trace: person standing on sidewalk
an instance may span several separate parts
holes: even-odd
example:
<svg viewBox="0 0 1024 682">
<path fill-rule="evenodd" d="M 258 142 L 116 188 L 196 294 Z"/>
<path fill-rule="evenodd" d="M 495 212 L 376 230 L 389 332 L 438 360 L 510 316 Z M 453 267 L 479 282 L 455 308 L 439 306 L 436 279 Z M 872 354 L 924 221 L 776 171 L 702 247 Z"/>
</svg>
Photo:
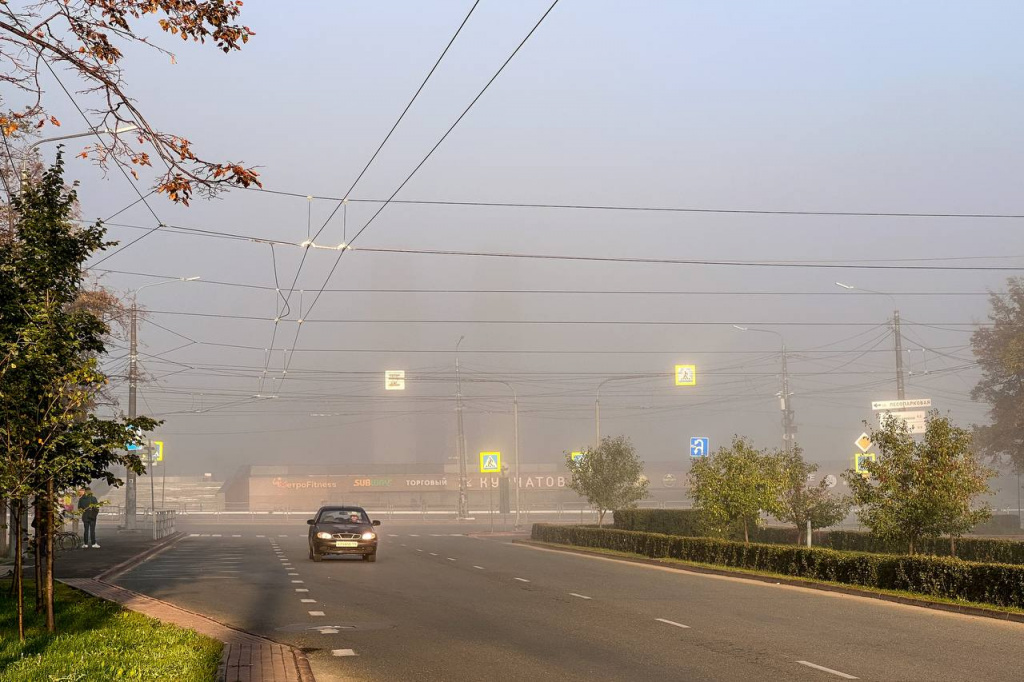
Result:
<svg viewBox="0 0 1024 682">
<path fill-rule="evenodd" d="M 99 503 L 97 499 L 93 494 L 90 488 L 86 487 L 84 493 L 78 503 L 78 508 L 82 513 L 82 517 L 84 528 L 84 548 L 97 548 L 101 547 L 96 543 L 96 525 L 99 509 Z"/>
</svg>

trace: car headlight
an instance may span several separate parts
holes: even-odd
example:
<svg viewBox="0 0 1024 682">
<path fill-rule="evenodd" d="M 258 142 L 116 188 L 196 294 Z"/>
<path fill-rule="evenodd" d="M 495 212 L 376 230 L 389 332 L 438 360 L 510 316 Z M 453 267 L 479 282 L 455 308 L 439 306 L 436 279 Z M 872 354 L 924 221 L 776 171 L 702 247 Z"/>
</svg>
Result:
<svg viewBox="0 0 1024 682">
<path fill-rule="evenodd" d="M 361 536 L 363 540 L 371 540 L 376 538 L 376 534 L 368 531 L 369 532 L 364 532 Z"/>
<path fill-rule="evenodd" d="M 332 534 L 327 532 L 318 532 L 316 535 L 317 538 L 322 539 L 328 540 L 332 539 Z"/>
</svg>

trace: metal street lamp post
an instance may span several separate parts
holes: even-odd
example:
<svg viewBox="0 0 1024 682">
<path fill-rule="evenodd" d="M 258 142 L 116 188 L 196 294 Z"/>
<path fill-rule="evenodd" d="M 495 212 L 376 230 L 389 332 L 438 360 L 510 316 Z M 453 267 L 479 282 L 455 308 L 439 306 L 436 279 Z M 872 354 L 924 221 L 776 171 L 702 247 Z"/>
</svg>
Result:
<svg viewBox="0 0 1024 682">
<path fill-rule="evenodd" d="M 781 343 L 782 385 L 780 396 L 780 403 L 782 415 L 782 423 L 784 434 L 784 447 L 786 452 L 791 452 L 795 444 L 795 438 L 796 428 L 791 400 L 791 393 L 789 387 L 787 352 L 785 340 L 782 334 L 773 330 L 733 325 L 737 330 L 772 334 L 778 337 Z"/>
<path fill-rule="evenodd" d="M 897 398 L 900 400 L 905 400 L 905 383 L 903 366 L 902 347 L 902 338 L 900 324 L 900 314 L 895 297 L 891 294 L 884 292 L 867 289 L 840 282 L 835 282 L 836 285 L 844 289 L 885 296 L 889 298 L 893 305 L 893 313 L 892 322 L 895 342 L 896 366 Z"/>
</svg>

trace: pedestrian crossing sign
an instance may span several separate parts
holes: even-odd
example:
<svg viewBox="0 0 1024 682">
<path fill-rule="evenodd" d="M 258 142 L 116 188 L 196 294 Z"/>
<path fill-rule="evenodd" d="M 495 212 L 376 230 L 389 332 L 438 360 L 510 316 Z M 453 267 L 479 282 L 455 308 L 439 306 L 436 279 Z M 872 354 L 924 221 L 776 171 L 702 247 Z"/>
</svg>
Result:
<svg viewBox="0 0 1024 682">
<path fill-rule="evenodd" d="M 580 463 L 585 457 L 585 453 L 577 451 L 573 451 L 571 454 L 572 461 L 576 463 Z"/>
<path fill-rule="evenodd" d="M 500 452 L 480 452 L 480 473 L 501 473 L 500 459 L 501 455 Z"/>
<path fill-rule="evenodd" d="M 696 386 L 696 370 L 695 365 L 675 365 L 675 386 Z"/>
</svg>

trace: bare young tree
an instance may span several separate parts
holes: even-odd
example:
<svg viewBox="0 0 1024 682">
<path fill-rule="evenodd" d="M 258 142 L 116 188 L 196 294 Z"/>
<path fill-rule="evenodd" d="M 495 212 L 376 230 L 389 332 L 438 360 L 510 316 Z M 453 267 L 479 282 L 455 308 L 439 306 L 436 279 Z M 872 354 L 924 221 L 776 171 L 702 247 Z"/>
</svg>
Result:
<svg viewBox="0 0 1024 682">
<path fill-rule="evenodd" d="M 0 0 L 0 81 L 27 103 L 15 109 L 13 103 L 0 99 L 0 130 L 4 141 L 21 131 L 61 124 L 48 110 L 48 96 L 42 84 L 49 72 L 56 78 L 58 69 L 76 74 L 78 93 L 89 96 L 96 129 L 104 131 L 104 141 L 88 145 L 79 156 L 95 160 L 103 169 L 115 165 L 138 178 L 137 168 L 160 164 L 156 191 L 186 206 L 194 193 L 210 195 L 223 185 L 260 186 L 257 171 L 238 162 L 215 162 L 198 157 L 187 137 L 154 129 L 128 92 L 123 73 L 124 47 L 135 44 L 144 45 L 175 59 L 173 54 L 140 33 L 147 19 L 155 19 L 151 25 L 186 42 L 212 43 L 226 54 L 239 49 L 255 34 L 249 27 L 236 23 L 243 3 L 239 0 L 39 0 L 16 7 L 10 0 Z M 10 151 L 0 148 L 0 152 L 10 164 Z"/>
</svg>

